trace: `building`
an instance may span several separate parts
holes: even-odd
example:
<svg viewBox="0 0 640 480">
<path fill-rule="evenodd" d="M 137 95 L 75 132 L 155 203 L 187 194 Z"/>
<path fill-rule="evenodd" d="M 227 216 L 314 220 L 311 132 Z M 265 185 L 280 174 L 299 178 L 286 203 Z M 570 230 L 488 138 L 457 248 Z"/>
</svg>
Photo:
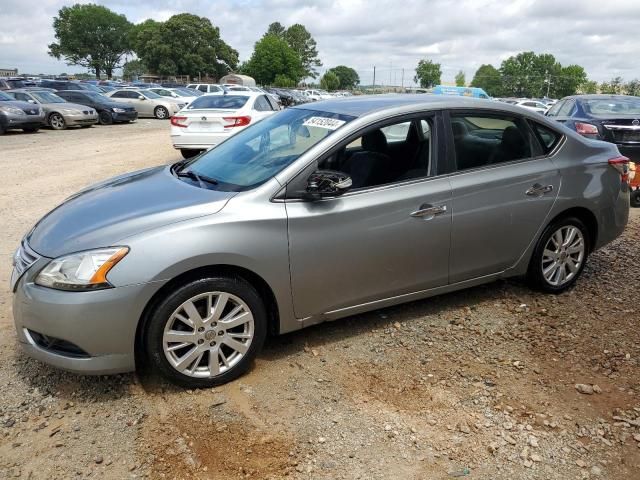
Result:
<svg viewBox="0 0 640 480">
<path fill-rule="evenodd" d="M 17 69 L 0 68 L 0 77 L 10 77 L 17 76 L 18 74 L 18 69 L 16 68 Z"/>
</svg>

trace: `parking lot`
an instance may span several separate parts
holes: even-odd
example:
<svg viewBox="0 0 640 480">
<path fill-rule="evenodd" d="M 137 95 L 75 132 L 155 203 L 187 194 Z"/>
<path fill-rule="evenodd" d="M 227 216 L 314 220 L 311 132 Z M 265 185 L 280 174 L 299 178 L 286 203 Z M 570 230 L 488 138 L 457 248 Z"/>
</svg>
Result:
<svg viewBox="0 0 640 480">
<path fill-rule="evenodd" d="M 269 340 L 251 371 L 239 380 L 214 389 L 187 392 L 163 382 L 153 372 L 105 377 L 81 377 L 59 371 L 23 356 L 16 345 L 8 283 L 13 250 L 35 221 L 78 189 L 120 173 L 179 160 L 181 155 L 171 147 L 168 121 L 140 120 L 133 124 L 58 131 L 44 129 L 34 134 L 8 133 L 0 139 L 0 220 L 0 386 L 0 478 L 186 478 L 441 479 L 460 477 L 476 479 L 528 479 L 637 478 L 640 474 L 640 436 L 637 429 L 640 412 L 640 338 L 638 311 L 640 209 L 633 209 L 625 235 L 593 255 L 575 289 L 558 296 L 535 293 L 517 281 L 501 282 L 349 318 Z"/>
</svg>

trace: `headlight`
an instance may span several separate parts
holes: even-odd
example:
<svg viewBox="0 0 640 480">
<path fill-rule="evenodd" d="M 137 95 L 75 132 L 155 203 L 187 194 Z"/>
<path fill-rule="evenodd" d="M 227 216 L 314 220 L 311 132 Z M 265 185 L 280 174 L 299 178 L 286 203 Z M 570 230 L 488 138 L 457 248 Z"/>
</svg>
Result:
<svg viewBox="0 0 640 480">
<path fill-rule="evenodd" d="M 114 111 L 112 112 L 119 113 L 124 113 L 127 111 L 124 109 L 115 107 L 111 109 Z"/>
<path fill-rule="evenodd" d="M 25 115 L 24 111 L 18 108 L 10 106 L 0 106 L 0 111 L 2 111 L 13 114 L 21 115 Z"/>
<path fill-rule="evenodd" d="M 106 277 L 107 273 L 129 252 L 128 247 L 113 247 L 81 252 L 63 256 L 52 260 L 37 276 L 35 283 L 42 286 L 61 290 L 82 291 L 112 288 Z"/>
</svg>

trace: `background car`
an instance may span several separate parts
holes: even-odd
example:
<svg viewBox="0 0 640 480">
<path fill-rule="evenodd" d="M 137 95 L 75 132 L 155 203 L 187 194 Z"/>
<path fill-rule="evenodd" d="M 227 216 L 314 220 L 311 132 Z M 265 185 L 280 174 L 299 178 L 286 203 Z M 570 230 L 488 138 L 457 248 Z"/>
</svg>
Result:
<svg viewBox="0 0 640 480">
<path fill-rule="evenodd" d="M 37 87 L 49 88 L 53 89 L 57 91 L 68 90 L 81 90 L 92 91 L 98 93 L 103 93 L 97 86 L 89 83 L 83 83 L 75 81 L 63 80 L 59 80 L 43 79 L 38 83 Z"/>
<path fill-rule="evenodd" d="M 224 90 L 222 86 L 217 84 L 196 83 L 194 84 L 188 84 L 186 87 L 190 89 L 194 89 L 206 94 L 223 94 Z"/>
<path fill-rule="evenodd" d="M 110 98 L 134 107 L 138 113 L 138 117 L 148 117 L 160 119 L 167 119 L 185 106 L 187 102 L 161 96 L 148 89 L 119 89 L 105 94 Z"/>
<path fill-rule="evenodd" d="M 223 95 L 205 95 L 201 96 L 171 118 L 171 138 L 174 148 L 179 149 L 184 158 L 190 158 L 205 150 L 214 146 L 248 126 L 280 110 L 279 105 L 267 95 L 248 91 L 231 93 Z"/>
<path fill-rule="evenodd" d="M 15 99 L 37 105 L 43 108 L 45 115 L 46 124 L 56 130 L 62 130 L 70 126 L 90 127 L 98 122 L 98 114 L 96 110 L 87 106 L 68 102 L 64 99 L 52 92 L 47 90 L 18 89 L 5 92 L 15 98 Z"/>
<path fill-rule="evenodd" d="M 88 91 L 79 91 L 63 90 L 56 93 L 59 96 L 70 102 L 94 108 L 98 113 L 98 120 L 101 125 L 109 125 L 113 123 L 118 123 L 134 121 L 137 119 L 138 115 L 135 108 L 125 103 L 118 102 L 102 94 Z"/>
<path fill-rule="evenodd" d="M 32 133 L 36 132 L 44 125 L 45 119 L 45 115 L 44 111 L 40 106 L 17 100 L 3 91 L 0 94 L 0 134 L 4 134 L 8 130 L 20 129 L 27 133 Z"/>
<path fill-rule="evenodd" d="M 619 151 L 636 163 L 640 162 L 640 97 L 621 95 L 578 95 L 562 98 L 545 114 L 550 118 L 562 123 L 571 129 L 588 138 L 606 141 L 617 145 Z"/>
<path fill-rule="evenodd" d="M 174 100 L 174 101 L 187 104 L 194 100 L 200 96 L 195 94 L 195 91 L 179 88 L 171 88 L 155 87 L 148 90 L 151 91 L 163 97 L 166 97 Z"/>
<path fill-rule="evenodd" d="M 518 100 L 512 104 L 514 104 L 523 107 L 527 109 L 538 113 L 543 114 L 547 111 L 548 107 L 544 103 L 534 100 L 528 100 Z"/>
</svg>

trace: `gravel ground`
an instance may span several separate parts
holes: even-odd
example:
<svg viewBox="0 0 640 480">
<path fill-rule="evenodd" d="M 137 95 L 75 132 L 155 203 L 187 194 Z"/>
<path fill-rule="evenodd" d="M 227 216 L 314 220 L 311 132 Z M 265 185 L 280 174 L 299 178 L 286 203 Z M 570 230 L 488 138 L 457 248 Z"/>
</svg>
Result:
<svg viewBox="0 0 640 480">
<path fill-rule="evenodd" d="M 532 292 L 517 281 L 499 282 L 457 293 L 365 314 L 270 340 L 251 371 L 236 382 L 211 390 L 183 391 L 165 383 L 152 372 L 106 377 L 82 377 L 59 372 L 20 354 L 13 331 L 8 284 L 11 254 L 22 236 L 40 216 L 81 187 L 121 172 L 177 160 L 180 156 L 171 148 L 166 122 L 149 120 L 126 125 L 60 132 L 44 131 L 35 135 L 9 134 L 0 138 L 2 182 L 0 198 L 0 348 L 0 478 L 65 479 L 85 478 L 220 479 L 248 478 L 341 479 L 443 479 L 460 477 L 474 479 L 640 479 L 640 338 L 636 303 L 640 256 L 636 242 L 640 232 L 640 214 L 634 210 L 625 236 L 593 255 L 576 289 L 555 297 Z"/>
</svg>

